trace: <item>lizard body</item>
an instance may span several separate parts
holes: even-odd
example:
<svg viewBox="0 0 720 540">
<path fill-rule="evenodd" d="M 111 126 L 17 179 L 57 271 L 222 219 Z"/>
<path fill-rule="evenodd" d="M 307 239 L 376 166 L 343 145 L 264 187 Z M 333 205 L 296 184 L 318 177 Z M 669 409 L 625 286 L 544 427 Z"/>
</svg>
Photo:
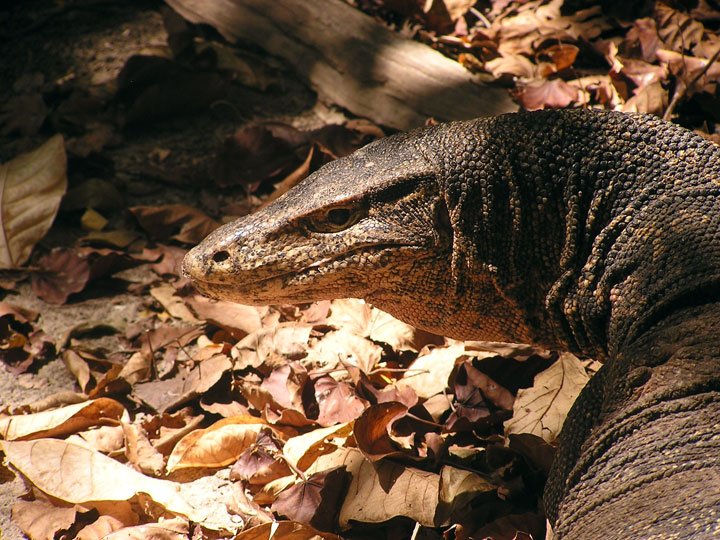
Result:
<svg viewBox="0 0 720 540">
<path fill-rule="evenodd" d="M 374 142 L 354 154 L 327 165 L 263 210 L 217 230 L 185 257 L 184 270 L 203 294 L 248 303 L 297 302 L 340 297 L 362 297 L 410 324 L 455 338 L 535 343 L 607 360 L 606 364 L 581 395 L 568 418 L 545 497 L 547 512 L 560 538 L 624 538 L 631 533 L 643 538 L 695 538 L 689 531 L 709 531 L 720 522 L 720 436 L 714 419 L 720 411 L 720 331 L 720 148 L 693 133 L 650 116 L 577 110 L 514 114 L 425 128 Z M 655 438 L 675 424 L 678 432 L 663 442 L 673 457 L 653 461 Z M 653 493 L 656 511 L 622 514 Z M 672 477 L 698 496 L 683 500 L 667 483 Z M 657 414 L 646 430 L 644 410 Z M 680 426 L 690 426 L 686 439 L 679 439 Z M 682 507 L 682 520 L 668 508 Z M 674 478 L 676 463 L 684 463 Z"/>
</svg>

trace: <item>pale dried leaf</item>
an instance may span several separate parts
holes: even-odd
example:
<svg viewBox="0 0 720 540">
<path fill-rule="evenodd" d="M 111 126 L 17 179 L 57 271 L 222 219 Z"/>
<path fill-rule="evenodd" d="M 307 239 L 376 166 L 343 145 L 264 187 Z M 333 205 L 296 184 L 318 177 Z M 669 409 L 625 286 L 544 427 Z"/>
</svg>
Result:
<svg viewBox="0 0 720 540">
<path fill-rule="evenodd" d="M 283 454 L 289 463 L 302 470 L 306 470 L 318 457 L 329 453 L 335 450 L 338 446 L 343 444 L 347 438 L 352 432 L 352 424 L 348 422 L 343 424 L 313 430 L 307 433 L 288 439 L 283 448 Z"/>
<path fill-rule="evenodd" d="M 152 523 L 123 528 L 105 536 L 102 540 L 144 540 L 148 539 L 157 540 L 185 540 L 188 538 L 189 526 L 188 521 L 180 518 L 174 518 L 172 519 L 163 520 L 158 523 Z"/>
<path fill-rule="evenodd" d="M 549 368 L 537 375 L 531 388 L 519 391 L 513 407 L 513 418 L 504 423 L 506 435 L 524 433 L 530 433 L 541 437 L 549 443 L 554 442 L 559 434 L 568 412 L 578 395 L 589 379 L 580 361 L 573 355 L 569 353 L 563 353 L 557 361 Z"/>
<path fill-rule="evenodd" d="M 442 0 L 452 21 L 454 21 L 465 15 L 476 3 L 477 0 Z"/>
<path fill-rule="evenodd" d="M 578 101 L 579 97 L 578 90 L 561 79 L 554 79 L 550 80 L 544 79 L 524 84 L 518 84 L 516 96 L 521 105 L 525 110 L 532 111 L 547 108 L 564 108 L 573 103 Z"/>
<path fill-rule="evenodd" d="M 74 540 L 100 540 L 104 539 L 114 532 L 124 528 L 129 524 L 124 523 L 113 516 L 101 515 L 92 523 L 84 527 L 79 531 Z"/>
<path fill-rule="evenodd" d="M 462 342 L 458 342 L 446 347 L 438 347 L 428 350 L 423 350 L 420 355 L 410 366 L 404 377 L 394 384 L 400 389 L 408 387 L 413 389 L 420 398 L 427 399 L 434 395 L 442 393 L 448 387 L 448 380 L 458 358 L 465 354 L 465 348 Z"/>
<path fill-rule="evenodd" d="M 347 454 L 340 465 L 344 464 L 353 476 L 348 492 L 354 494 L 345 499 L 338 518 L 341 527 L 346 528 L 352 520 L 368 523 L 381 523 L 398 516 L 406 516 L 424 526 L 435 527 L 435 515 L 439 499 L 440 475 L 408 467 L 389 461 L 380 461 L 373 464 L 365 459 L 357 449 L 346 449 Z"/>
<path fill-rule="evenodd" d="M 97 452 L 56 439 L 41 439 L 33 441 L 0 441 L 0 446 L 5 454 L 7 461 L 17 469 L 36 487 L 53 497 L 75 504 L 81 504 L 94 501 L 125 501 L 141 493 L 146 495 L 169 511 L 185 516 L 194 521 L 202 521 L 205 515 L 199 510 L 189 505 L 181 496 L 178 485 L 173 482 L 147 477 L 122 464 Z"/>
<path fill-rule="evenodd" d="M 533 79 L 536 75 L 536 66 L 525 56 L 518 54 L 501 54 L 501 55 L 485 63 L 483 67 L 497 79 L 505 75 L 525 79 Z"/>
<path fill-rule="evenodd" d="M 308 353 L 308 360 L 312 361 L 315 366 L 326 370 L 330 370 L 349 365 L 354 366 L 364 373 L 368 373 L 375 369 L 382 356 L 382 347 L 370 340 L 350 332 L 345 326 L 338 330 L 327 333 L 312 346 Z"/>
<path fill-rule="evenodd" d="M 169 456 L 166 469 L 170 472 L 185 468 L 192 468 L 221 467 L 232 463 L 239 458 L 242 453 L 256 441 L 259 433 L 267 424 L 263 421 L 253 417 L 245 416 L 228 418 L 219 421 L 207 428 L 193 431 L 180 440 Z"/>
<path fill-rule="evenodd" d="M 105 454 L 122 450 L 124 443 L 124 438 L 122 428 L 118 426 L 109 425 L 111 426 L 103 426 L 91 429 L 71 436 L 66 439 L 69 442 L 74 442 Z"/>
<path fill-rule="evenodd" d="M 470 504 L 478 494 L 494 490 L 498 488 L 473 472 L 445 465 L 440 472 L 440 486 L 438 511 L 436 517 L 436 523 L 444 525 L 449 524 L 451 518 L 461 518 L 463 514 L 468 515 L 473 511 Z"/>
<path fill-rule="evenodd" d="M 263 328 L 250 334 L 244 338 L 233 347 L 231 355 L 236 362 L 235 369 L 244 369 L 248 367 L 258 367 L 266 363 L 274 363 L 283 364 L 287 362 L 286 358 L 292 358 L 304 355 L 307 351 L 312 326 L 293 323 L 284 323 L 270 328 Z"/>
<path fill-rule="evenodd" d="M 340 299 L 332 301 L 331 313 L 328 319 L 328 323 L 339 328 L 344 328 L 357 335 L 379 342 L 386 343 L 396 350 L 408 350 L 417 351 L 414 344 L 416 328 L 396 319 L 387 313 L 373 307 L 361 300 L 353 299 Z"/>
<path fill-rule="evenodd" d="M 209 321 L 218 326 L 225 329 L 238 339 L 258 330 L 262 327 L 261 318 L 263 314 L 267 312 L 267 308 L 262 308 L 244 305 L 226 301 L 214 300 L 198 295 L 194 295 L 185 298 L 185 302 L 191 307 L 197 317 Z"/>
<path fill-rule="evenodd" d="M 234 537 L 234 540 L 339 540 L 343 540 L 339 536 L 329 533 L 319 531 L 308 525 L 290 521 L 279 521 L 281 522 L 268 523 L 262 524 L 242 532 Z"/>
<path fill-rule="evenodd" d="M 44 500 L 26 501 L 20 500 L 12 506 L 12 520 L 23 532 L 28 537 L 34 539 L 55 538 L 59 532 L 69 529 L 75 521 L 77 512 L 74 507 L 61 507 L 55 506 Z"/>
<path fill-rule="evenodd" d="M 25 263 L 37 242 L 43 238 L 49 229 L 58 211 L 61 199 L 67 188 L 67 160 L 62 136 L 56 135 L 36 150 L 23 154 L 0 166 L 0 229 L 2 233 L 0 240 L 0 268 L 15 268 Z"/>
<path fill-rule="evenodd" d="M 193 324 L 199 324 L 200 322 L 192 313 L 181 298 L 175 295 L 176 289 L 168 283 L 165 283 L 151 288 L 150 293 L 162 306 L 171 316 Z"/>
<path fill-rule="evenodd" d="M 0 436 L 7 440 L 14 440 L 66 435 L 80 431 L 99 424 L 106 420 L 118 420 L 127 414 L 123 406 L 117 401 L 107 398 L 102 398 L 95 400 L 71 405 L 57 409 L 30 414 L 5 417 L 0 419 Z"/>
</svg>

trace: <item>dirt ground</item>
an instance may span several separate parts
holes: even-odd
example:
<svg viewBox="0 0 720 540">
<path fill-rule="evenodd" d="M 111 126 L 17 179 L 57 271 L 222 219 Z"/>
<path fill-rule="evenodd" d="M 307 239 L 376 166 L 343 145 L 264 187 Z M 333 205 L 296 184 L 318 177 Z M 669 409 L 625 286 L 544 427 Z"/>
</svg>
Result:
<svg viewBox="0 0 720 540">
<path fill-rule="evenodd" d="M 166 53 L 168 48 L 160 2 L 144 1 L 132 2 L 94 1 L 75 2 L 25 1 L 21 7 L 0 9 L 0 103 L 6 103 L 33 80 L 61 104 L 69 92 L 81 92 L 104 96 L 115 91 L 116 79 L 131 55 Z M 262 92 L 237 86 L 233 101 L 223 110 L 207 110 L 180 115 L 174 114 L 146 123 L 142 122 L 114 134 L 115 140 L 98 154 L 86 159 L 71 156 L 69 172 L 70 188 L 90 178 L 99 178 L 115 185 L 125 198 L 117 204 L 126 205 L 197 201 L 200 189 L 206 181 L 209 164 L 220 140 L 249 120 L 257 118 L 275 119 L 305 127 L 320 126 L 342 115 L 315 103 L 314 95 L 288 72 L 275 64 L 273 68 L 276 85 Z M 144 308 L 142 296 L 94 288 L 74 297 L 68 304 L 59 306 L 46 303 L 36 297 L 27 282 L 21 282 L 14 290 L 5 292 L 5 301 L 39 312 L 41 329 L 57 344 L 83 324 L 90 329 L 109 324 L 120 332 L 106 336 L 101 332 L 86 336 L 108 351 L 122 347 L 117 336 L 137 319 L 139 311 Z M 59 358 L 18 376 L 0 369 L 0 407 L 16 406 L 33 402 L 61 391 L 76 391 L 76 383 Z M 50 114 L 42 127 L 33 133 L 22 133 L 7 127 L 12 120 L 6 110 L 0 118 L 0 160 L 4 161 L 40 143 L 56 130 L 71 136 L 79 127 L 64 125 L 57 115 Z M 10 521 L 10 508 L 25 489 L 18 478 L 0 478 L 0 539 L 11 540 L 24 537 Z M 68 245 L 81 234 L 76 216 L 61 216 L 36 251 L 43 253 L 56 246 Z M 144 283 L 150 270 L 127 271 L 122 277 L 132 283 Z M 167 157 L 158 168 L 152 159 L 157 149 L 167 150 Z"/>
</svg>

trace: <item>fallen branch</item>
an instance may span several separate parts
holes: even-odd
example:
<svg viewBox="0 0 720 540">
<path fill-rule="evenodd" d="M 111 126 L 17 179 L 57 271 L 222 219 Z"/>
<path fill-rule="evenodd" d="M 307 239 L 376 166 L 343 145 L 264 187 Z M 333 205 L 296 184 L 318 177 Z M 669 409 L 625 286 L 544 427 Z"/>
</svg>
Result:
<svg viewBox="0 0 720 540">
<path fill-rule="evenodd" d="M 168 4 L 188 21 L 213 25 L 229 41 L 248 41 L 285 60 L 307 79 L 323 101 L 339 105 L 356 115 L 369 118 L 377 123 L 399 129 L 406 129 L 422 125 L 429 118 L 440 120 L 463 119 L 512 111 L 518 109 L 504 89 L 488 87 L 459 64 L 426 45 L 403 38 L 340 0 L 193 0 L 166 0 Z"/>
</svg>

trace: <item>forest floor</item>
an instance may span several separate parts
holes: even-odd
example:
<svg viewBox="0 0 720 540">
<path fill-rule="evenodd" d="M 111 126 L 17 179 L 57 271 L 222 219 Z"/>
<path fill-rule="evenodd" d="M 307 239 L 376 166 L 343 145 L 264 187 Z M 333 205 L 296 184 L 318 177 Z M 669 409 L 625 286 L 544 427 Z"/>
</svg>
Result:
<svg viewBox="0 0 720 540">
<path fill-rule="evenodd" d="M 554 439 L 575 396 L 599 365 L 594 361 L 520 346 L 452 342 L 411 328 L 359 302 L 321 302 L 310 306 L 249 308 L 207 302 L 191 291 L 176 269 L 184 252 L 218 224 L 246 214 L 327 161 L 343 155 L 384 134 L 380 127 L 322 103 L 289 67 L 255 48 L 229 45 L 210 27 L 190 27 L 160 1 L 26 0 L 21 9 L 0 8 L 0 165 L 7 186 L 22 175 L 16 157 L 35 150 L 31 160 L 60 163 L 57 185 L 69 179 L 61 201 L 38 191 L 16 203 L 29 211 L 60 204 L 37 239 L 30 258 L 0 275 L 0 363 L 0 429 L 7 459 L 29 479 L 0 466 L 0 539 L 73 536 L 90 539 L 137 524 L 158 525 L 147 499 L 176 516 L 191 518 L 166 525 L 165 537 L 223 537 L 242 529 L 233 520 L 260 528 L 283 515 L 310 538 L 318 531 L 348 530 L 346 538 L 378 538 L 377 528 L 356 525 L 375 522 L 387 538 L 432 538 L 451 537 L 541 538 L 546 526 L 539 501 Z M 536 0 L 527 3 L 487 2 L 489 21 L 467 1 L 462 16 L 417 11 L 428 2 L 394 2 L 413 7 L 406 22 L 384 9 L 393 2 L 358 1 L 361 8 L 438 48 L 470 68 L 491 73 L 526 109 L 588 105 L 632 111 L 679 114 L 680 123 L 716 138 L 718 15 L 698 8 L 696 19 L 659 3 L 651 15 L 620 24 L 603 19 L 596 10 L 577 19 L 559 19 L 559 2 Z M 185 486 L 197 483 L 202 503 L 213 507 L 212 493 L 234 500 L 207 520 L 139 482 L 131 503 L 112 490 L 115 461 L 97 461 L 110 456 L 144 475 Z M 57 480 L 58 476 L 90 482 L 91 495 L 80 501 Z M 82 466 L 44 466 L 72 450 Z M 552 389 L 542 414 L 528 406 L 542 389 Z M 0 224 L 7 236 L 12 209 L 0 198 Z M 237 453 L 216 457 L 214 435 Z M 338 463 L 353 471 L 352 479 L 331 476 Z M 455 490 L 444 508 L 439 481 Z M 297 491 L 318 488 L 314 506 Z M 261 449 L 273 466 L 251 462 Z M 358 501 L 342 500 L 350 481 Z M 517 428 L 522 413 L 537 430 Z M 57 132 L 64 136 L 62 146 L 46 143 Z M 408 515 L 406 501 L 416 496 L 417 508 Z M 32 440 L 46 441 L 46 447 L 21 446 Z M 112 510 L 96 501 L 122 501 Z M 391 478 L 400 491 L 383 490 Z"/>
</svg>

